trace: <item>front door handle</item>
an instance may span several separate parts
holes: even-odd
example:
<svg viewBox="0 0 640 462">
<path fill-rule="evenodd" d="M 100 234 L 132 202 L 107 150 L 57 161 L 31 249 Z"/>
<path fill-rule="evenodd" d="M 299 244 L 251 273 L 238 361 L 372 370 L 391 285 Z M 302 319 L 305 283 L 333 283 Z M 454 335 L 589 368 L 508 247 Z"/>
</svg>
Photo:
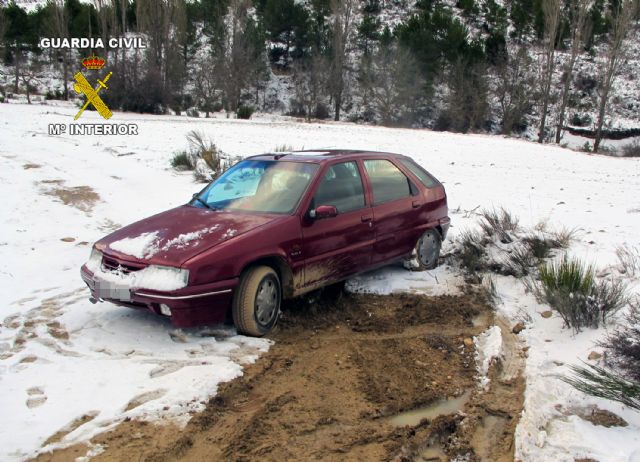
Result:
<svg viewBox="0 0 640 462">
<path fill-rule="evenodd" d="M 416 200 L 415 200 L 413 201 L 412 202 L 412 206 L 413 208 L 417 208 L 421 206 L 422 205 L 420 201 Z"/>
<path fill-rule="evenodd" d="M 363 215 L 365 216 L 361 216 L 361 221 L 364 223 L 372 221 L 372 216 Z"/>
</svg>

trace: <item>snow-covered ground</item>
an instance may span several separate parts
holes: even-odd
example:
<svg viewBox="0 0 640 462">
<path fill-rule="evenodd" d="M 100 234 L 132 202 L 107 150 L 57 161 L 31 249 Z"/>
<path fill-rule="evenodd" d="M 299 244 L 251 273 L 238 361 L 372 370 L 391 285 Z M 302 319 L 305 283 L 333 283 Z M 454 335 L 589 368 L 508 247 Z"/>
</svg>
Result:
<svg viewBox="0 0 640 462">
<path fill-rule="evenodd" d="M 494 136 L 466 135 L 332 123 L 298 123 L 280 116 L 254 116 L 254 120 L 207 119 L 115 113 L 110 123 L 138 123 L 139 136 L 48 136 L 49 123 L 69 123 L 77 109 L 65 104 L 46 105 L 0 104 L 0 379 L 0 404 L 5 432 L 0 433 L 0 460 L 20 460 L 34 453 L 52 435 L 72 423 L 85 422 L 56 444 L 69 444 L 105 430 L 127 416 L 187 415 L 214 393 L 218 383 L 241 374 L 242 366 L 269 348 L 269 342 L 238 336 L 229 327 L 176 331 L 161 317 L 103 304 L 90 305 L 78 270 L 89 255 L 90 243 L 119 226 L 187 201 L 202 186 L 194 183 L 190 174 L 175 173 L 168 164 L 173 152 L 186 148 L 185 133 L 196 128 L 212 138 L 223 151 L 238 157 L 263 152 L 284 144 L 297 148 L 358 148 L 399 152 L 412 156 L 446 184 L 453 225 L 449 234 L 453 239 L 465 227 L 474 225 L 478 208 L 502 206 L 518 216 L 525 227 L 546 221 L 549 227 L 577 228 L 579 239 L 568 252 L 604 268 L 616 263 L 615 246 L 625 243 L 637 245 L 640 226 L 640 160 L 588 155 L 564 149 Z M 614 403 L 587 398 L 557 379 L 571 364 L 585 359 L 605 330 L 587 330 L 577 335 L 562 327 L 560 318 L 545 319 L 536 313 L 544 311 L 514 278 L 497 278 L 501 312 L 513 320 L 526 319 L 528 327 L 520 334 L 530 347 L 526 364 L 526 407 L 518 429 L 516 455 L 523 461 L 568 460 L 586 456 L 602 461 L 628 461 L 634 451 L 640 451 L 640 415 Z M 388 292 L 398 290 L 423 291 L 430 294 L 455 292 L 458 278 L 449 267 L 418 274 L 395 266 L 351 280 L 352 290 Z M 578 411 L 594 404 L 617 413 L 629 423 L 629 427 L 599 428 L 577 417 Z M 83 122 L 102 123 L 97 113 L 84 113 Z M 638 292 L 638 280 L 629 280 L 632 290 Z"/>
</svg>

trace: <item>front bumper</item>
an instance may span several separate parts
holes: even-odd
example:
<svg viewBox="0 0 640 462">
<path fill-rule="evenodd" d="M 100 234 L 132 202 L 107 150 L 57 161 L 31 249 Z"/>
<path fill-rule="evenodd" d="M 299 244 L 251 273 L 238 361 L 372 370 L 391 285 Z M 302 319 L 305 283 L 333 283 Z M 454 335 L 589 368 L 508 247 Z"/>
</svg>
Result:
<svg viewBox="0 0 640 462">
<path fill-rule="evenodd" d="M 194 286 L 188 286 L 182 289 L 167 292 L 140 288 L 132 288 L 117 286 L 113 283 L 105 281 L 92 273 L 84 264 L 80 272 L 83 280 L 89 288 L 93 298 L 99 301 L 107 301 L 117 305 L 140 309 L 146 309 L 157 314 L 162 314 L 160 306 L 164 304 L 171 309 L 171 322 L 177 327 L 186 327 L 224 322 L 230 309 L 235 288 L 240 280 L 235 278 Z"/>
</svg>

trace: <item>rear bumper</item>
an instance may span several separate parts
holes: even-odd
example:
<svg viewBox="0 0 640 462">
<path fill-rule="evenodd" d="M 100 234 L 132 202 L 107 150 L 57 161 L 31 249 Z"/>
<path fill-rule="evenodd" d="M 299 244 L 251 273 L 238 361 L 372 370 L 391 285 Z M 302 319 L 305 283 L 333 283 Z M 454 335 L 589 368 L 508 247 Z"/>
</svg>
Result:
<svg viewBox="0 0 640 462">
<path fill-rule="evenodd" d="M 451 223 L 450 217 L 446 217 L 439 220 L 439 225 L 442 230 L 442 238 L 443 242 L 445 240 L 450 226 L 450 221 Z"/>
<path fill-rule="evenodd" d="M 140 309 L 145 309 L 157 314 L 161 314 L 161 304 L 169 307 L 171 311 L 170 321 L 177 327 L 186 327 L 224 322 L 230 309 L 234 291 L 239 282 L 239 278 L 235 278 L 194 286 L 188 286 L 182 289 L 167 292 L 140 288 L 130 288 L 116 287 L 113 283 L 103 280 L 92 273 L 83 265 L 80 272 L 83 280 L 89 288 L 93 298 L 99 301 L 107 301 L 117 305 Z"/>
</svg>

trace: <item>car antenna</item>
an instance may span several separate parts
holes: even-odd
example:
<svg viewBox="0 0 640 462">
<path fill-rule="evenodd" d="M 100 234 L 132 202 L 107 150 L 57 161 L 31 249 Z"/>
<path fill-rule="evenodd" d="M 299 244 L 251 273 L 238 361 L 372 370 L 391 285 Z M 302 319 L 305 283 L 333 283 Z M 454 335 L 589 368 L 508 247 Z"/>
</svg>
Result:
<svg viewBox="0 0 640 462">
<path fill-rule="evenodd" d="M 274 160 L 278 160 L 285 156 L 289 154 L 290 153 L 277 153 L 279 154 L 274 154 Z"/>
</svg>

